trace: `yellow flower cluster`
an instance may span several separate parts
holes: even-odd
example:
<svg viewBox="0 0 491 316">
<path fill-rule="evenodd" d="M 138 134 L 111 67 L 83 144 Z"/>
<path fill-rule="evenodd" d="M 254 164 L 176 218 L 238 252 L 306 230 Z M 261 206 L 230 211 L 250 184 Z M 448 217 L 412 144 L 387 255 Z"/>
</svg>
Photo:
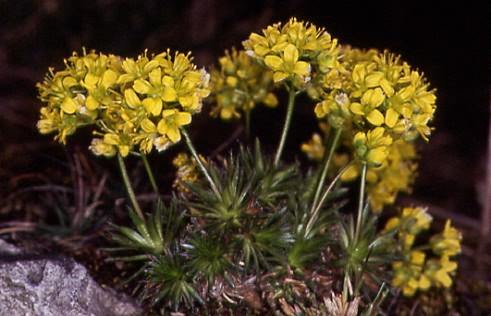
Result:
<svg viewBox="0 0 491 316">
<path fill-rule="evenodd" d="M 273 24 L 262 31 L 262 35 L 253 32 L 248 39 L 242 43 L 247 54 L 254 57 L 273 71 L 273 79 L 275 83 L 287 81 L 291 82 L 297 90 L 303 90 L 311 80 L 313 75 L 327 74 L 332 72 L 339 66 L 338 59 L 338 49 L 337 40 L 332 38 L 323 28 L 319 28 L 312 24 L 299 21 L 295 18 L 291 18 L 288 22 L 283 25 L 280 23 Z"/>
<path fill-rule="evenodd" d="M 267 106 L 272 107 L 276 107 L 278 103 L 276 96 L 271 92 L 273 88 L 273 73 L 266 70 L 242 50 L 236 50 L 234 47 L 231 52 L 226 51 L 224 56 L 219 59 L 219 68 L 210 70 L 211 80 L 210 89 L 216 105 L 210 114 L 215 116 L 219 115 L 222 119 L 227 120 L 233 118 L 239 118 L 242 112 L 247 112 L 254 108 L 257 103 L 262 103 Z"/>
<path fill-rule="evenodd" d="M 178 191 L 183 192 L 187 192 L 190 190 L 186 187 L 185 183 L 195 183 L 200 177 L 200 172 L 197 165 L 196 160 L 185 153 L 179 153 L 174 159 L 172 163 L 177 168 L 176 177 L 173 184 L 173 187 L 177 188 Z M 206 162 L 204 158 L 200 157 L 203 162 Z"/>
<path fill-rule="evenodd" d="M 413 140 L 419 135 L 426 140 L 431 133 L 431 129 L 428 125 L 432 118 L 435 111 L 435 95 L 434 90 L 430 90 L 425 78 L 417 71 L 412 69 L 407 63 L 402 61 L 400 57 L 386 51 L 376 54 L 374 50 L 363 51 L 344 48 L 343 52 L 344 56 L 341 60 L 345 73 L 340 76 L 341 83 L 339 88 L 334 88 L 330 85 L 324 87 L 325 93 L 322 97 L 322 101 L 317 104 L 315 110 L 318 118 L 326 117 L 335 128 L 346 127 L 364 131 L 377 127 L 384 127 L 393 138 L 402 138 L 406 140 Z"/>
<path fill-rule="evenodd" d="M 392 280 L 392 285 L 402 289 L 404 295 L 409 296 L 413 296 L 417 290 L 428 290 L 431 286 L 449 288 L 452 284 L 451 273 L 457 269 L 457 262 L 450 260 L 450 257 L 459 254 L 461 250 L 460 244 L 462 237 L 460 232 L 455 228 L 451 226 L 451 222 L 447 220 L 445 227 L 442 233 L 435 235 L 430 239 L 431 254 L 424 251 L 425 245 L 419 248 L 414 246 L 415 240 L 418 234 L 429 229 L 432 219 L 425 209 L 419 208 L 404 208 L 400 217 L 392 217 L 386 224 L 385 229 L 386 232 L 397 231 L 397 235 L 402 248 L 403 260 L 395 261 L 392 266 L 394 272 L 394 276 Z M 427 259 L 432 254 L 433 258 Z"/>
<path fill-rule="evenodd" d="M 48 104 L 40 110 L 41 117 L 38 123 L 38 130 L 43 134 L 57 132 L 55 139 L 65 144 L 67 136 L 73 134 L 80 126 L 93 125 L 95 137 L 90 147 L 94 154 L 110 157 L 118 153 L 126 157 L 134 146 L 139 146 L 140 152 L 149 153 L 154 147 L 159 151 L 165 150 L 168 146 L 179 141 L 181 137 L 179 128 L 191 122 L 191 115 L 201 110 L 202 99 L 208 96 L 209 92 L 208 86 L 209 76 L 204 70 L 197 70 L 189 54 L 176 53 L 172 55 L 169 50 L 149 58 L 145 53 L 134 59 L 92 52 L 87 54 L 84 50 L 82 57 L 75 53 L 65 62 L 65 69 L 61 71 L 50 70 L 43 83 L 38 84 L 40 99 Z"/>
<path fill-rule="evenodd" d="M 380 165 L 387 159 L 391 143 L 401 139 L 407 142 L 414 141 L 419 135 L 426 141 L 431 133 L 431 129 L 427 124 L 432 120 L 435 109 L 435 95 L 434 90 L 430 90 L 425 78 L 418 71 L 414 70 L 397 56 L 386 51 L 382 53 L 373 50 L 363 51 L 343 46 L 340 62 L 342 66 L 336 77 L 332 77 L 322 83 L 322 87 L 309 95 L 316 96 L 319 100 L 315 108 L 315 112 L 318 118 L 325 118 L 333 128 L 342 129 L 347 133 L 354 135 L 353 143 L 356 155 L 359 161 L 373 165 Z M 370 135 L 377 138 L 370 149 L 368 141 Z"/>
</svg>

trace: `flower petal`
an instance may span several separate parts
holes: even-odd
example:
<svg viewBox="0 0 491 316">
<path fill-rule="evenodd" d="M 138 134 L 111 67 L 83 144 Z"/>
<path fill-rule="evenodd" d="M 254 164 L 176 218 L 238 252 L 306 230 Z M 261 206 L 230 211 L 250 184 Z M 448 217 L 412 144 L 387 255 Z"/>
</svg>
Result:
<svg viewBox="0 0 491 316">
<path fill-rule="evenodd" d="M 162 111 L 163 106 L 162 101 L 160 98 L 147 98 L 142 101 L 142 104 L 145 108 L 147 112 L 153 114 L 151 115 L 159 116 Z"/>
<path fill-rule="evenodd" d="M 179 112 L 175 114 L 175 122 L 177 126 L 182 126 L 191 123 L 192 117 L 191 119 L 191 114 L 187 112 Z"/>
<path fill-rule="evenodd" d="M 148 81 L 139 79 L 137 81 L 136 79 L 133 85 L 133 89 L 137 92 L 141 94 L 145 94 L 149 92 L 152 87 L 150 83 Z"/>
<path fill-rule="evenodd" d="M 133 109 L 134 109 L 142 104 L 139 98 L 133 89 L 126 89 L 124 92 L 125 102 L 126 100 L 127 105 Z"/>
<path fill-rule="evenodd" d="M 273 55 L 267 55 L 264 60 L 266 65 L 272 69 L 277 71 L 282 70 L 283 70 L 283 61 L 280 57 Z"/>
<path fill-rule="evenodd" d="M 297 48 L 292 44 L 288 44 L 284 50 L 284 62 L 288 65 L 294 66 L 297 61 L 298 61 L 299 57 L 299 53 Z"/>
<path fill-rule="evenodd" d="M 61 109 L 64 110 L 62 111 L 68 114 L 72 114 L 76 112 L 77 106 L 76 102 L 71 98 L 69 97 L 65 97 L 61 105 Z"/>
<path fill-rule="evenodd" d="M 372 111 L 366 117 L 368 122 L 375 126 L 379 126 L 383 124 L 384 122 L 384 117 L 379 110 L 376 109 Z"/>
</svg>

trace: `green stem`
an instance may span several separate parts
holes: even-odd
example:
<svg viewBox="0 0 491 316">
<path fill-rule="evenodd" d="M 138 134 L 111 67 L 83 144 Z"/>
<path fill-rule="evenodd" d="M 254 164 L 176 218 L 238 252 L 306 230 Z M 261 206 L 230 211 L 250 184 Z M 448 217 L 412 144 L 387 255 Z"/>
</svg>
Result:
<svg viewBox="0 0 491 316">
<path fill-rule="evenodd" d="M 364 216 L 363 211 L 365 203 L 365 193 L 367 169 L 367 164 L 366 162 L 362 162 L 362 166 L 360 184 L 360 188 L 357 215 L 355 230 L 355 238 L 356 242 L 359 239 L 360 235 L 361 226 L 362 220 Z"/>
<path fill-rule="evenodd" d="M 124 161 L 123 157 L 119 154 L 117 155 L 118 163 L 122 176 L 126 189 L 134 210 L 141 219 L 144 220 L 144 216 L 136 198 L 135 194 L 130 181 Z"/>
<path fill-rule="evenodd" d="M 318 182 L 312 206 L 312 209 L 316 207 L 318 203 L 318 200 L 320 197 L 321 192 L 324 185 L 325 180 L 336 148 L 342 133 L 342 129 L 338 129 L 335 133 L 333 141 L 330 147 L 328 155 Z"/>
<path fill-rule="evenodd" d="M 145 154 L 141 154 L 141 158 L 143 162 L 144 166 L 150 181 L 152 188 L 157 195 L 158 197 L 159 193 L 159 192 L 157 184 L 153 173 L 149 163 L 146 155 Z"/>
<path fill-rule="evenodd" d="M 292 114 L 293 116 L 294 102 L 296 94 L 296 90 L 290 87 L 289 92 L 289 96 L 286 116 L 279 144 L 276 153 L 275 157 L 274 164 L 276 167 L 278 165 L 283 151 L 287 136 L 289 128 L 291 124 Z"/>
<path fill-rule="evenodd" d="M 205 166 L 201 160 L 196 150 L 193 145 L 191 140 L 189 136 L 184 128 L 181 128 L 181 132 L 184 136 L 188 148 L 195 159 L 201 171 L 209 183 L 213 191 L 218 198 L 221 199 L 221 195 L 219 190 L 218 190 L 217 186 L 210 175 Z"/>
<path fill-rule="evenodd" d="M 342 175 L 351 164 L 352 163 L 349 163 L 339 171 L 339 172 L 336 176 L 331 182 L 326 190 L 322 196 L 318 204 L 313 210 L 311 213 L 311 217 L 310 217 L 305 229 L 305 238 L 309 235 L 313 225 L 318 216 L 318 214 L 328 195 L 334 186 L 335 185 Z"/>
</svg>

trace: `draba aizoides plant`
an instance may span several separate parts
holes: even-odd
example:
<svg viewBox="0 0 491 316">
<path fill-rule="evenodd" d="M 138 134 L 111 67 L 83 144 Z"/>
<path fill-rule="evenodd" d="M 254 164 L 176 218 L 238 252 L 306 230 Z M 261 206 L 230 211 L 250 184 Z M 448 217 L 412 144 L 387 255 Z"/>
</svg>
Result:
<svg viewBox="0 0 491 316">
<path fill-rule="evenodd" d="M 374 315 L 383 310 L 384 297 L 400 290 L 406 297 L 433 288 L 449 288 L 458 265 L 453 258 L 460 253 L 461 234 L 448 220 L 441 233 L 428 237 L 432 218 L 423 207 L 403 207 L 383 225 L 379 217 L 387 206 L 394 205 L 399 192 L 410 192 L 417 166 L 416 142 L 431 136 L 436 97 L 422 73 L 412 67 L 398 55 L 385 51 L 356 49 L 338 41 L 321 27 L 292 18 L 285 23 L 275 23 L 243 40 L 243 48 L 227 50 L 210 72 L 196 67 L 190 54 L 165 52 L 150 56 L 146 51 L 135 59 L 84 51 L 67 59 L 63 70 L 50 69 L 43 83 L 37 84 L 43 106 L 37 128 L 42 134 L 55 133 L 55 140 L 63 143 L 80 128 L 91 128 L 94 137 L 89 148 L 97 156 L 116 157 L 131 204 L 129 215 L 131 226 L 111 226 L 112 260 L 132 261 L 136 268 L 131 278 L 141 300 L 163 311 L 194 312 L 204 314 L 225 312 L 242 315 L 256 311 L 278 315 Z M 246 141 L 223 158 L 210 159 L 199 154 L 188 132 L 193 116 L 201 112 L 203 105 L 210 106 L 210 115 L 227 121 L 245 117 L 247 140 L 254 134 L 251 125 L 256 105 L 263 104 L 286 112 L 275 153 L 264 152 L 258 136 L 251 149 Z M 295 107 L 300 94 L 321 128 L 299 148 L 315 162 L 308 167 L 282 160 L 293 120 L 297 114 Z M 170 200 L 162 201 L 156 178 L 146 157 L 154 148 L 161 153 L 183 137 L 189 153 L 178 153 L 168 171 L 177 170 Z M 123 162 L 131 156 L 140 156 L 157 197 L 154 205 L 143 211 Z M 357 188 L 349 183 L 359 181 Z"/>
</svg>

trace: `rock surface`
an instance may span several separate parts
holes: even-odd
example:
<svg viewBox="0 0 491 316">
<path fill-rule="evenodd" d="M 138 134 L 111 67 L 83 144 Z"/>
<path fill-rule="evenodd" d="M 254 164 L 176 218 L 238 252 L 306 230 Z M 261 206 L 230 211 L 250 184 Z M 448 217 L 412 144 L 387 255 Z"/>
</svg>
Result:
<svg viewBox="0 0 491 316">
<path fill-rule="evenodd" d="M 113 290 L 99 286 L 92 278 L 84 267 L 72 259 L 58 256 L 44 256 L 24 254 L 11 245 L 0 240 L 0 315 L 17 316 L 134 316 L 141 315 L 142 311 L 129 297 L 117 293 Z"/>
</svg>

